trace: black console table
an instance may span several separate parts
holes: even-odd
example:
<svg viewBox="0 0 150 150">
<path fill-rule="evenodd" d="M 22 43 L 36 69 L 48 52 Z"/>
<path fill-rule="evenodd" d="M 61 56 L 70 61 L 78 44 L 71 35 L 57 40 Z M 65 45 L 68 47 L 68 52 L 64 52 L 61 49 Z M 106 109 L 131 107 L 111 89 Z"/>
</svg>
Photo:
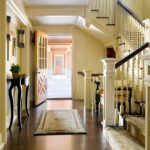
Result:
<svg viewBox="0 0 150 150">
<path fill-rule="evenodd" d="M 29 84 L 29 76 L 25 76 L 27 77 L 20 77 L 11 79 L 7 79 L 8 85 L 9 86 L 8 91 L 9 96 L 10 100 L 10 102 L 11 115 L 9 127 L 10 130 L 13 122 L 14 114 L 14 100 L 12 92 L 12 89 L 15 87 L 17 87 L 18 91 L 17 108 L 17 111 L 18 123 L 20 130 L 22 127 L 21 113 L 22 109 L 22 85 L 26 86 L 25 102 L 26 112 L 29 117 L 28 104 L 27 106 L 28 102 L 28 98 Z"/>
</svg>

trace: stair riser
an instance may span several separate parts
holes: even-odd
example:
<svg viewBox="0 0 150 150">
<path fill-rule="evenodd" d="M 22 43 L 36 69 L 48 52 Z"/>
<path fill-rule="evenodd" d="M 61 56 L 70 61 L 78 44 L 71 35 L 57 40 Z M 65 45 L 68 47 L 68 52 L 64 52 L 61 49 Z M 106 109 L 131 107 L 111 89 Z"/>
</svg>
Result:
<svg viewBox="0 0 150 150">
<path fill-rule="evenodd" d="M 140 141 L 142 145 L 145 145 L 145 136 L 141 133 L 139 131 L 134 125 L 130 124 L 127 125 L 127 130 L 129 131 L 131 135 L 138 139 L 138 141 Z"/>
<path fill-rule="evenodd" d="M 0 146 L 2 143 L 2 137 L 0 133 Z"/>
</svg>

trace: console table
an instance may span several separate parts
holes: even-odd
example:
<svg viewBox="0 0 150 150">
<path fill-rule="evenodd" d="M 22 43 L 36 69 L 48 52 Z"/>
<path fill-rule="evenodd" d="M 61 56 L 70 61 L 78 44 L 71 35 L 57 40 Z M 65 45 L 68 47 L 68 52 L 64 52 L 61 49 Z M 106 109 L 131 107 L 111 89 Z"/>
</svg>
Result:
<svg viewBox="0 0 150 150">
<path fill-rule="evenodd" d="M 21 113 L 22 109 L 22 86 L 23 84 L 26 88 L 25 99 L 25 106 L 27 115 L 29 116 L 28 105 L 28 99 L 29 83 L 29 76 L 24 76 L 26 77 L 20 77 L 11 79 L 7 79 L 8 85 L 8 92 L 10 100 L 10 102 L 11 115 L 9 127 L 10 130 L 13 122 L 14 112 L 14 98 L 12 93 L 12 89 L 15 87 L 17 87 L 18 91 L 17 107 L 17 111 L 18 123 L 20 130 L 22 127 Z"/>
</svg>

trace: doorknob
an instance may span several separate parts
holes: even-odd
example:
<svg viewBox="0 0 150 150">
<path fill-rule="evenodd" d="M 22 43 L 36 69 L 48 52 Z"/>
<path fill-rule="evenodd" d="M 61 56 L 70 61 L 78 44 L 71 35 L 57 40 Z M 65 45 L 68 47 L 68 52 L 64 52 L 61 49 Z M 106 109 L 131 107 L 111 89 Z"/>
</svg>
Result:
<svg viewBox="0 0 150 150">
<path fill-rule="evenodd" d="M 37 74 L 40 74 L 40 72 L 37 72 Z"/>
</svg>

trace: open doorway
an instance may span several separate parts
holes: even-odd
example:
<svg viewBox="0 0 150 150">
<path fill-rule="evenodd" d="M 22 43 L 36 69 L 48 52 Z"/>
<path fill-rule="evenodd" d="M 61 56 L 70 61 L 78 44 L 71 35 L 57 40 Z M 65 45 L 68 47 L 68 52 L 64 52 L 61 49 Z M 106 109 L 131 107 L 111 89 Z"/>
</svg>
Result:
<svg viewBox="0 0 150 150">
<path fill-rule="evenodd" d="M 48 99 L 67 98 L 72 98 L 72 82 L 71 78 L 72 74 L 72 36 L 49 36 L 48 41 L 48 79 L 47 97 Z"/>
</svg>

